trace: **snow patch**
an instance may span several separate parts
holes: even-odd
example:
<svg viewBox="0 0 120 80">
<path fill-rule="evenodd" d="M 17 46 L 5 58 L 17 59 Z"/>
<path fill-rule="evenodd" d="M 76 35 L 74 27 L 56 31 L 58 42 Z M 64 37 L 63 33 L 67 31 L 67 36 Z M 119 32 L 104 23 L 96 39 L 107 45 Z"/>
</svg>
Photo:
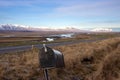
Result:
<svg viewBox="0 0 120 80">
<path fill-rule="evenodd" d="M 96 29 L 92 29 L 91 31 L 96 32 L 112 32 L 112 29 L 108 28 L 94 28 Z"/>
</svg>

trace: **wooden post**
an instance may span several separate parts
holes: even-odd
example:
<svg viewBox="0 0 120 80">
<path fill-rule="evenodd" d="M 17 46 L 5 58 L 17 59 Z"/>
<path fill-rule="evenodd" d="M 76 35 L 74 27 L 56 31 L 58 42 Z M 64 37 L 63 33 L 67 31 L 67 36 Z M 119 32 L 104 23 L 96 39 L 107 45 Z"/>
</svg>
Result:
<svg viewBox="0 0 120 80">
<path fill-rule="evenodd" d="M 34 49 L 34 45 L 32 45 L 32 51 Z"/>
</svg>

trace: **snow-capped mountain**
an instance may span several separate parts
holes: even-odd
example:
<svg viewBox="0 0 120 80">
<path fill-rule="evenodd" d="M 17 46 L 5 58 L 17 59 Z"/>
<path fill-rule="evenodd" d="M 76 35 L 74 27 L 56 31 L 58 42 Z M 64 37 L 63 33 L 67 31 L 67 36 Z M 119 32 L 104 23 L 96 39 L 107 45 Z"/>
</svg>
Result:
<svg viewBox="0 0 120 80">
<path fill-rule="evenodd" d="M 45 27 L 33 27 L 21 25 L 13 24 L 1 24 L 0 26 L 0 30 L 6 31 L 4 30 L 11 31 L 61 31 L 74 32 L 82 32 L 84 31 L 76 28 L 70 27 L 66 27 L 62 29 L 57 29 Z"/>
<path fill-rule="evenodd" d="M 112 32 L 112 29 L 108 28 L 94 28 L 96 29 L 92 29 L 91 31 L 96 32 Z"/>
<path fill-rule="evenodd" d="M 83 30 L 73 27 L 65 27 L 60 29 L 56 28 L 57 29 L 53 28 L 45 27 L 46 26 L 42 27 L 33 27 L 21 25 L 13 24 L 1 24 L 0 27 L 0 32 L 1 30 L 4 31 L 59 31 L 72 32 L 92 32 L 90 31 L 95 32 L 112 32 L 112 29 L 108 28 L 96 28 L 91 30 L 87 30 L 81 29 Z"/>
<path fill-rule="evenodd" d="M 0 30 L 4 30 L 15 31 L 25 31 L 29 29 L 27 27 L 22 25 L 18 25 L 14 24 L 15 25 L 11 24 L 4 24 L 0 25 Z"/>
</svg>

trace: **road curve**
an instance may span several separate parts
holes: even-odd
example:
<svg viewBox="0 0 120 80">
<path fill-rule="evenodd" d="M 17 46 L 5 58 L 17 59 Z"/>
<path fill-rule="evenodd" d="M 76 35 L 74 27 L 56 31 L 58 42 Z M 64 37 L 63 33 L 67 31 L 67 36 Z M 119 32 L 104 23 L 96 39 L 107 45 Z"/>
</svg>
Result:
<svg viewBox="0 0 120 80">
<path fill-rule="evenodd" d="M 0 48 L 0 54 L 7 53 L 18 52 L 32 49 L 32 45 L 28 45 L 26 46 L 16 46 L 12 47 Z M 57 46 L 66 45 L 79 43 L 84 42 L 93 42 L 101 40 L 105 40 L 103 38 L 102 39 L 88 40 L 82 40 L 72 41 L 66 42 L 52 43 L 46 45 L 50 47 Z M 34 47 L 38 48 L 42 48 L 42 44 L 37 44 L 39 45 L 34 45 Z"/>
</svg>

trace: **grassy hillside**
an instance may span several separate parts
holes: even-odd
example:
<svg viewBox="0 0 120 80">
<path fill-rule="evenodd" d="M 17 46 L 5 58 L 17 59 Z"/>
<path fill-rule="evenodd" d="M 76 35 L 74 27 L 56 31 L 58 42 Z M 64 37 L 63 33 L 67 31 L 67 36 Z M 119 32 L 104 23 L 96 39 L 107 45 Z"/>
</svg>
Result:
<svg viewBox="0 0 120 80">
<path fill-rule="evenodd" d="M 54 48 L 60 51 L 64 54 L 65 64 L 65 68 L 61 69 L 53 69 L 49 70 L 49 73 L 51 80 L 120 80 L 120 37 L 115 37 L 117 38 L 106 39 L 106 40 L 89 43 L 81 43 L 72 45 L 55 47 Z M 39 66 L 38 56 L 39 50 L 37 49 L 29 50 L 31 51 L 19 52 L 7 54 L 0 54 L 0 80 L 44 80 L 43 69 L 42 70 Z"/>
</svg>

